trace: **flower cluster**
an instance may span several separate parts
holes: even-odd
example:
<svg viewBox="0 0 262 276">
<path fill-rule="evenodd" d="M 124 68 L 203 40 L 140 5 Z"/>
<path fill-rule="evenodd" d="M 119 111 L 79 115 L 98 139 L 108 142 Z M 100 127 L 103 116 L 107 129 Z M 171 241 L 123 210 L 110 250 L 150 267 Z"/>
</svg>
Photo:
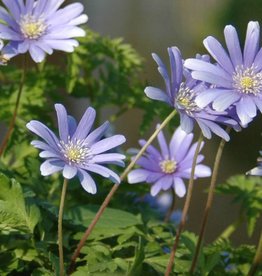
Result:
<svg viewBox="0 0 262 276">
<path fill-rule="evenodd" d="M 0 39 L 7 40 L 10 42 L 2 49 L 1 61 L 2 63 L 6 62 L 11 58 L 19 54 L 29 52 L 32 58 L 36 62 L 40 62 L 44 60 L 46 53 L 50 55 L 55 50 L 59 50 L 67 52 L 73 52 L 74 47 L 78 46 L 78 42 L 72 38 L 77 37 L 85 36 L 85 31 L 77 26 L 86 22 L 88 18 L 83 12 L 83 5 L 79 3 L 74 3 L 60 9 L 58 8 L 63 4 L 64 0 L 25 0 L 25 4 L 23 0 L 2 0 L 8 10 L 0 6 Z"/>
<path fill-rule="evenodd" d="M 136 163 L 141 167 L 132 171 L 128 174 L 128 180 L 130 184 L 138 183 L 142 182 L 147 183 L 152 183 L 151 188 L 151 195 L 154 196 L 158 194 L 161 190 L 165 190 L 174 189 L 175 193 L 180 197 L 184 196 L 186 192 L 185 185 L 183 179 L 190 179 L 194 154 L 196 150 L 197 144 L 195 143 L 191 145 L 193 138 L 193 133 L 188 134 L 179 127 L 174 133 L 168 146 L 162 131 L 158 135 L 158 141 L 160 148 L 160 152 L 154 147 L 152 145 L 148 147 L 146 153 Z M 211 175 L 211 171 L 210 168 L 204 165 L 200 164 L 204 158 L 200 153 L 197 158 L 197 163 L 195 169 L 195 178 L 200 177 L 207 177 Z M 144 140 L 140 140 L 139 143 L 142 146 L 147 142 Z M 201 148 L 205 145 L 202 141 Z"/>
<path fill-rule="evenodd" d="M 109 126 L 108 121 L 96 129 L 90 132 L 94 122 L 96 113 L 94 109 L 89 107 L 84 114 L 78 125 L 72 116 L 68 116 L 64 106 L 56 103 L 55 107 L 57 114 L 59 134 L 59 138 L 47 127 L 39 121 L 32 120 L 27 124 L 27 128 L 45 141 L 31 141 L 33 146 L 41 150 L 40 157 L 47 159 L 40 167 L 41 173 L 44 177 L 57 172 L 62 171 L 64 177 L 70 179 L 77 175 L 79 177 L 82 187 L 89 193 L 95 194 L 97 190 L 96 185 L 89 172 L 96 173 L 110 179 L 115 182 L 120 182 L 119 176 L 114 172 L 103 165 L 106 164 L 114 164 L 122 166 L 124 165 L 123 159 L 125 159 L 124 155 L 117 153 L 106 152 L 120 145 L 126 141 L 124 135 L 115 135 L 101 140 Z"/>
</svg>

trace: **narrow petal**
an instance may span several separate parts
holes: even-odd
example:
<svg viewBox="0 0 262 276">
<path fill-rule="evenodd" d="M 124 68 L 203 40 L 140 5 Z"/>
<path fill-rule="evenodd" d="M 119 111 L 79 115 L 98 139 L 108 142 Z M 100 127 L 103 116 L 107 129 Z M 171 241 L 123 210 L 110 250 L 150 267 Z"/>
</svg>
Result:
<svg viewBox="0 0 262 276">
<path fill-rule="evenodd" d="M 162 188 L 162 178 L 160 178 L 157 182 L 152 185 L 150 192 L 152 196 L 156 196 L 160 191 Z"/>
<path fill-rule="evenodd" d="M 90 149 L 93 155 L 94 154 L 99 154 L 103 152 L 105 152 L 122 144 L 126 141 L 125 137 L 122 135 L 114 135 L 114 136 L 101 140 L 98 142 L 92 145 Z"/>
<path fill-rule="evenodd" d="M 205 61 L 198 59 L 194 59 L 190 58 L 190 59 L 185 60 L 184 66 L 189 69 L 191 70 L 198 71 L 206 73 L 210 73 L 207 75 L 212 75 L 222 79 L 226 81 L 231 81 L 231 75 L 229 74 L 221 68 L 215 65 Z"/>
<path fill-rule="evenodd" d="M 77 128 L 72 138 L 81 140 L 86 138 L 87 135 L 90 131 L 93 125 L 95 118 L 96 114 L 95 110 L 91 107 L 89 107 L 85 112 L 82 118 L 79 123 Z"/>
<path fill-rule="evenodd" d="M 161 130 L 157 136 L 157 139 L 161 150 L 162 156 L 165 158 L 169 158 L 169 151 L 164 135 L 162 131 Z M 156 127 L 159 128 L 159 125 Z"/>
<path fill-rule="evenodd" d="M 32 58 L 36 63 L 39 63 L 43 61 L 45 57 L 45 52 L 41 49 L 35 45 L 33 44 L 31 44 L 29 48 L 29 51 Z"/>
<path fill-rule="evenodd" d="M 191 132 L 192 132 L 194 125 L 194 120 L 187 115 L 188 114 L 182 113 L 180 115 L 180 124 L 182 129 L 188 134 Z"/>
<path fill-rule="evenodd" d="M 250 122 L 252 121 L 252 117 L 251 119 L 247 112 L 245 104 L 244 105 L 243 100 L 240 100 L 236 105 L 236 111 L 238 116 L 240 120 L 242 125 L 246 125 Z"/>
<path fill-rule="evenodd" d="M 73 166 L 67 165 L 67 163 L 64 167 L 63 172 L 63 177 L 67 179 L 72 179 L 77 173 L 77 168 Z"/>
<path fill-rule="evenodd" d="M 61 160 L 55 159 L 49 159 L 42 163 L 42 165 L 40 167 L 41 175 L 46 176 L 47 176 L 62 170 L 65 164 Z"/>
<path fill-rule="evenodd" d="M 146 87 L 145 91 L 144 91 L 147 97 L 148 97 L 154 100 L 162 101 L 168 103 L 170 103 L 170 101 L 167 95 L 160 89 L 153 87 Z"/>
<path fill-rule="evenodd" d="M 202 81 L 219 86 L 219 87 L 224 88 L 232 89 L 232 82 L 221 77 L 208 72 L 193 71 L 192 73 L 192 77 L 195 79 Z"/>
<path fill-rule="evenodd" d="M 26 126 L 28 129 L 46 141 L 47 143 L 48 144 L 54 148 L 54 149 L 59 150 L 58 146 L 59 142 L 57 138 L 52 131 L 39 121 L 31 120 Z"/>
<path fill-rule="evenodd" d="M 176 90 L 177 87 L 179 87 L 182 81 L 183 75 L 183 66 L 181 53 L 177 47 L 170 47 L 172 48 L 168 48 L 169 58 L 170 58 L 171 74 L 171 92 L 173 97 L 175 96 L 172 92 Z"/>
<path fill-rule="evenodd" d="M 225 110 L 240 99 L 240 94 L 233 90 L 228 90 L 226 91 L 220 95 L 214 100 L 213 105 L 212 105 L 215 110 L 220 111 L 220 112 Z"/>
<path fill-rule="evenodd" d="M 136 169 L 134 170 L 129 173 L 127 179 L 128 177 L 128 183 L 133 184 L 142 182 L 146 182 L 146 180 L 148 176 L 150 173 L 149 171 L 142 169 Z"/>
<path fill-rule="evenodd" d="M 80 180 L 81 184 L 85 191 L 89 192 L 87 193 L 95 194 L 97 191 L 96 185 L 94 181 L 90 175 L 86 172 L 83 170 L 79 169 L 78 172 L 78 176 Z"/>
<path fill-rule="evenodd" d="M 240 65 L 243 64 L 243 59 L 238 37 L 236 30 L 233 26 L 229 25 L 225 27 L 224 32 L 226 42 L 227 46 L 232 62 L 234 66 L 235 67 Z"/>
<path fill-rule="evenodd" d="M 259 48 L 260 38 L 260 29 L 259 24 L 260 23 L 251 21 L 252 22 L 249 22 L 247 29 L 246 37 L 244 49 L 244 64 L 246 67 L 250 67 L 253 64 L 254 60 Z"/>
<path fill-rule="evenodd" d="M 66 143 L 68 142 L 69 131 L 68 128 L 68 123 L 67 118 L 68 120 L 67 112 L 63 105 L 61 104 L 55 104 L 55 108 L 56 110 L 58 123 L 59 133 L 60 139 Z"/>
<path fill-rule="evenodd" d="M 182 198 L 186 193 L 186 188 L 184 183 L 182 179 L 178 177 L 174 177 L 174 187 L 175 193 L 176 193 L 178 197 Z"/>
<path fill-rule="evenodd" d="M 228 55 L 222 46 L 214 37 L 210 36 L 203 41 L 204 45 L 213 58 L 217 61 L 220 66 L 230 74 L 231 74 L 234 72 L 234 68 L 231 61 L 228 56 Z"/>
<path fill-rule="evenodd" d="M 89 146 L 90 146 L 94 143 L 98 141 L 103 137 L 109 126 L 110 125 L 108 121 L 106 121 L 106 122 L 96 129 L 89 134 L 86 138 L 84 143 Z"/>
<path fill-rule="evenodd" d="M 216 99 L 220 95 L 221 91 L 223 91 L 227 92 L 229 90 L 215 89 L 208 89 L 202 92 L 196 97 L 195 101 L 197 105 L 201 108 L 203 108 L 205 107 Z"/>
<path fill-rule="evenodd" d="M 106 178 L 108 178 L 112 181 L 115 182 L 120 183 L 120 179 L 118 175 L 116 173 L 109 169 L 103 166 L 96 164 L 89 164 L 84 167 L 86 171 L 87 170 L 96 173 Z"/>
<path fill-rule="evenodd" d="M 197 165 L 195 168 L 195 176 L 198 177 L 207 177 L 211 176 L 211 169 L 207 166 L 200 164 L 201 165 Z"/>
<path fill-rule="evenodd" d="M 71 138 L 75 132 L 77 127 L 77 123 L 74 117 L 73 117 L 69 115 L 67 116 L 68 126 L 68 131 Z"/>
</svg>

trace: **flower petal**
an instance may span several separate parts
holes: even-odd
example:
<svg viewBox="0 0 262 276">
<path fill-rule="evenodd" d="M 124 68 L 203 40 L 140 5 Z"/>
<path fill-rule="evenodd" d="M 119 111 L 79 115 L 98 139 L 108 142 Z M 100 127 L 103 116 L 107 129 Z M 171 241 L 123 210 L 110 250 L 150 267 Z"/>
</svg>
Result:
<svg viewBox="0 0 262 276">
<path fill-rule="evenodd" d="M 67 165 L 67 163 L 64 167 L 63 172 L 63 177 L 67 179 L 72 179 L 77 173 L 77 168 L 73 166 Z"/>
<path fill-rule="evenodd" d="M 80 180 L 81 184 L 85 191 L 89 192 L 87 193 L 95 194 L 97 191 L 96 185 L 94 181 L 90 175 L 86 172 L 84 170 L 78 169 L 78 176 Z"/>
</svg>

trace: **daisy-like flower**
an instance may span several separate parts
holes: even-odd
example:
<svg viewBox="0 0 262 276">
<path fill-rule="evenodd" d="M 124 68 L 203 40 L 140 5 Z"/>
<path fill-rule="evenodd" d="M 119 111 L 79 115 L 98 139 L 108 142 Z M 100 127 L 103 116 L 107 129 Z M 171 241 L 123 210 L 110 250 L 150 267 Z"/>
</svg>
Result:
<svg viewBox="0 0 262 276">
<path fill-rule="evenodd" d="M 59 138 L 47 127 L 39 121 L 32 120 L 27 124 L 27 128 L 44 140 L 42 141 L 32 141 L 31 144 L 42 151 L 39 156 L 46 159 L 40 168 L 41 174 L 44 176 L 50 175 L 57 172 L 62 171 L 64 178 L 69 179 L 78 176 L 82 186 L 87 192 L 95 194 L 97 190 L 96 185 L 89 173 L 96 173 L 110 179 L 115 182 L 120 183 L 119 176 L 114 172 L 103 165 L 108 164 L 114 164 L 124 166 L 123 160 L 125 156 L 118 153 L 106 152 L 124 143 L 126 139 L 123 135 L 115 135 L 101 140 L 109 126 L 109 122 L 106 122 L 96 129 L 90 132 L 94 122 L 96 113 L 94 109 L 89 107 L 84 114 L 78 125 L 72 116 L 68 116 L 64 106 L 56 103 L 55 107 L 57 114 L 59 134 Z"/>
<path fill-rule="evenodd" d="M 161 89 L 153 87 L 146 87 L 145 92 L 149 98 L 165 102 L 178 111 L 180 115 L 180 123 L 183 130 L 189 133 L 193 130 L 194 122 L 195 120 L 206 138 L 210 139 L 212 135 L 212 132 L 229 142 L 230 137 L 226 132 L 219 124 L 230 126 L 237 128 L 238 125 L 236 121 L 226 116 L 227 113 L 216 112 L 210 108 L 200 108 L 195 101 L 196 97 L 209 87 L 203 82 L 197 81 L 192 78 L 190 71 L 185 69 L 183 65 L 183 61 L 179 49 L 174 47 L 168 49 L 171 71 L 171 77 L 169 77 L 168 70 L 159 57 L 155 54 L 152 55 L 158 65 L 158 69 L 165 82 L 166 90 L 164 91 Z M 203 56 L 197 55 L 197 57 L 200 61 L 204 61 L 208 62 L 209 58 L 208 56 Z"/>
<path fill-rule="evenodd" d="M 46 54 L 52 54 L 54 49 L 73 53 L 74 47 L 78 46 L 78 42 L 72 38 L 85 36 L 85 31 L 77 26 L 78 25 L 87 22 L 87 16 L 81 12 L 83 12 L 83 5 L 79 3 L 74 3 L 60 9 L 58 8 L 63 4 L 64 0 L 10 0 L 3 0 L 3 2 L 7 8 L 0 7 L 0 20 L 4 22 L 0 24 L 0 38 L 6 40 L 10 41 L 3 50 L 5 56 L 14 56 L 14 54 L 22 54 L 28 51 L 35 62 L 40 62 L 44 60 Z"/>
<path fill-rule="evenodd" d="M 151 145 L 147 148 L 146 153 L 135 163 L 141 167 L 132 171 L 128 175 L 128 182 L 131 184 L 143 182 L 151 184 L 151 195 L 154 196 L 158 194 L 161 190 L 167 190 L 173 188 L 175 192 L 179 197 L 183 197 L 186 192 L 186 188 L 183 179 L 190 179 L 193 160 L 197 145 L 197 142 L 192 145 L 193 133 L 188 134 L 179 127 L 174 133 L 168 146 L 162 131 L 157 135 L 160 151 Z M 202 177 L 208 177 L 212 174 L 210 168 L 204 165 L 200 164 L 204 158 L 200 153 L 197 158 L 197 164 L 195 168 L 195 178 Z M 144 140 L 140 140 L 139 143 L 141 147 L 147 142 Z M 203 148 L 204 142 L 202 142 L 201 149 Z"/>
<path fill-rule="evenodd" d="M 207 50 L 217 63 L 213 64 L 203 61 L 195 59 L 189 59 L 185 61 L 185 66 L 193 71 L 192 76 L 196 79 L 212 84 L 213 88 L 207 90 L 197 97 L 196 102 L 198 106 L 203 107 L 211 103 L 214 109 L 218 111 L 223 111 L 230 107 L 234 107 L 242 125 L 245 126 L 255 117 L 258 109 L 262 112 L 262 49 L 260 46 L 260 28 L 258 22 L 249 22 L 247 29 L 245 43 L 243 52 L 242 52 L 236 30 L 232 25 L 225 26 L 224 33 L 227 50 L 227 52 L 222 46 L 214 37 L 210 36 L 205 39 L 203 43 Z"/>
</svg>

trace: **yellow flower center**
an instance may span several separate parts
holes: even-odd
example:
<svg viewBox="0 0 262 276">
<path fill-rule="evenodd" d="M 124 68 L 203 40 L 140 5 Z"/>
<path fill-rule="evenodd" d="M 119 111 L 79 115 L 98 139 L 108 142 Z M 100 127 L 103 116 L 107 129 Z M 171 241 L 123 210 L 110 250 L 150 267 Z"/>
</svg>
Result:
<svg viewBox="0 0 262 276">
<path fill-rule="evenodd" d="M 262 92 L 262 73 L 260 72 L 257 73 L 256 67 L 253 64 L 251 67 L 245 68 L 242 66 L 237 67 L 235 72 L 233 75 L 233 87 L 237 89 L 240 93 L 257 95 L 258 93 Z"/>
<path fill-rule="evenodd" d="M 245 89 L 252 88 L 254 83 L 253 79 L 250 77 L 244 77 L 240 80 L 240 84 L 243 89 Z"/>
<path fill-rule="evenodd" d="M 190 114 L 193 112 L 197 112 L 199 109 L 195 102 L 195 92 L 186 86 L 184 82 L 182 82 L 180 86 L 179 90 L 175 99 L 175 104 L 178 109 L 182 109 L 183 110 L 187 113 Z"/>
<path fill-rule="evenodd" d="M 71 165 L 72 163 L 79 164 L 84 164 L 90 152 L 89 148 L 87 147 L 83 144 L 85 142 L 82 140 L 71 140 L 69 136 L 68 141 L 66 144 L 64 141 L 60 141 L 59 148 L 60 146 L 61 151 L 66 159 L 69 163 Z"/>
<path fill-rule="evenodd" d="M 26 15 L 22 17 L 20 23 L 20 27 L 21 31 L 25 38 L 32 39 L 36 39 L 43 35 L 45 33 L 47 26 L 44 20 L 40 18 L 35 18 L 34 16 L 28 15 Z"/>
<path fill-rule="evenodd" d="M 175 172 L 176 168 L 176 162 L 172 160 L 166 160 L 162 161 L 158 164 L 160 164 L 160 167 L 163 173 L 171 174 L 171 173 Z"/>
</svg>

